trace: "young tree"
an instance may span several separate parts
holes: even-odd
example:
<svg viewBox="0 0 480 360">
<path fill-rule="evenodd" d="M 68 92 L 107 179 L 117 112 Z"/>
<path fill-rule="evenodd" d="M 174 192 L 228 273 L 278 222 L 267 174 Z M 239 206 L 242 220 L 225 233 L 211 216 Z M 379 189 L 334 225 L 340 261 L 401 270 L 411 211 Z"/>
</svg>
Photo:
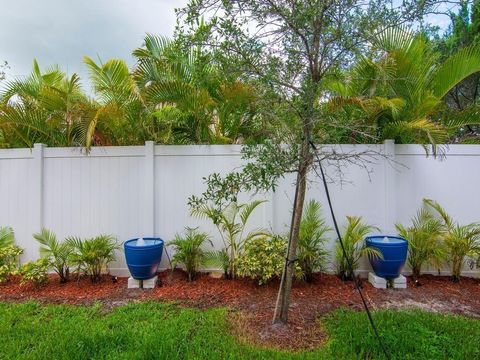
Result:
<svg viewBox="0 0 480 360">
<path fill-rule="evenodd" d="M 6 75 L 5 72 L 6 69 L 8 69 L 8 64 L 5 60 L 3 63 L 0 63 L 0 81 L 4 80 Z"/>
<path fill-rule="evenodd" d="M 225 197 L 236 197 L 239 188 L 243 190 L 274 188 L 276 180 L 287 172 L 295 171 L 297 176 L 286 264 L 279 291 L 273 323 L 285 323 L 288 318 L 289 299 L 296 258 L 297 246 L 309 171 L 313 163 L 312 140 L 322 143 L 327 140 L 331 118 L 322 111 L 322 102 L 328 95 L 323 90 L 328 77 L 354 60 L 359 51 L 368 47 L 368 41 L 376 32 L 418 19 L 437 2 L 429 0 L 420 2 L 408 0 L 402 2 L 379 0 L 362 1 L 354 0 L 301 1 L 245 0 L 224 1 L 212 0 L 192 0 L 186 8 L 178 12 L 183 21 L 177 29 L 177 35 L 186 39 L 189 44 L 200 44 L 207 47 L 215 54 L 214 59 L 227 69 L 241 70 L 244 76 L 262 85 L 273 101 L 268 104 L 268 113 L 278 111 L 289 119 L 287 133 L 283 127 L 273 139 L 263 145 L 245 150 L 245 157 L 254 160 L 240 173 L 232 174 L 221 180 L 217 175 L 210 179 L 209 188 L 202 199 Z M 286 149 L 281 145 L 285 143 L 291 145 Z"/>
</svg>

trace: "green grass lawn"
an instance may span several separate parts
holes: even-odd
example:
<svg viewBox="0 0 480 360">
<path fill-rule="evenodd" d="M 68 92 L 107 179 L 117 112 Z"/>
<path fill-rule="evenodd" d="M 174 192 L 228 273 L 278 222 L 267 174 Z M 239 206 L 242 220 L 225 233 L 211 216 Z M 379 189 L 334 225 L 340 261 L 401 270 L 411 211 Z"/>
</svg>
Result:
<svg viewBox="0 0 480 360">
<path fill-rule="evenodd" d="M 225 359 L 330 359 L 383 358 L 370 331 L 365 314 L 351 311 L 337 311 L 322 319 L 322 325 L 329 334 L 329 340 L 326 345 L 312 352 L 292 353 L 256 348 L 238 343 L 228 332 L 224 309 L 199 310 L 180 308 L 174 305 L 150 302 L 123 306 L 103 314 L 101 306 L 80 307 L 52 305 L 45 306 L 34 303 L 12 304 L 0 303 L 0 359 Z M 404 359 L 480 359 L 480 321 L 461 317 L 449 316 L 416 311 L 384 311 L 373 314 L 393 358 Z"/>
</svg>

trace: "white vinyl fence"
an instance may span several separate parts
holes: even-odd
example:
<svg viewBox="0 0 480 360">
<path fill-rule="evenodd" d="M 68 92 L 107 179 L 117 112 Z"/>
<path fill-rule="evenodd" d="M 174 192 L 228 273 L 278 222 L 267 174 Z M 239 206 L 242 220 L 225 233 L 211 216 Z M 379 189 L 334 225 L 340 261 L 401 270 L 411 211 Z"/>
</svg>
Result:
<svg viewBox="0 0 480 360">
<path fill-rule="evenodd" d="M 199 227 L 211 233 L 216 247 L 221 247 L 221 240 L 210 222 L 190 217 L 186 199 L 193 194 L 201 194 L 205 187 L 201 178 L 215 172 L 225 173 L 241 166 L 240 146 L 161 146 L 148 142 L 143 146 L 117 147 L 96 147 L 87 156 L 78 148 L 49 148 L 37 143 L 33 149 L 14 149 L 0 150 L 0 226 L 12 226 L 15 232 L 17 244 L 25 250 L 21 261 L 35 260 L 39 256 L 38 245 L 31 235 L 45 227 L 55 232 L 59 238 L 70 236 L 91 237 L 102 233 L 113 234 L 121 242 L 134 237 L 158 236 L 168 241 L 186 226 Z M 343 167 L 342 181 L 331 185 L 331 193 L 338 220 L 343 224 L 346 215 L 360 215 L 367 222 L 377 226 L 385 233 L 394 233 L 394 224 L 399 221 L 407 225 L 425 197 L 439 201 L 453 217 L 463 223 L 480 221 L 480 145 L 451 145 L 443 158 L 426 157 L 423 148 L 417 145 L 395 145 L 390 140 L 381 145 L 343 145 L 325 146 L 326 150 L 345 154 L 370 150 L 383 155 Z M 281 183 L 276 192 L 263 196 L 268 202 L 259 207 L 251 220 L 251 227 L 262 227 L 278 233 L 285 233 L 290 220 L 294 177 L 289 175 Z M 316 173 L 311 173 L 307 198 L 316 198 L 324 205 L 323 213 L 331 224 L 323 189 Z M 117 261 L 111 264 L 111 272 L 123 276 L 128 274 L 122 253 L 118 252 Z M 338 168 L 332 164 L 326 167 L 331 180 L 338 179 Z M 479 270 L 467 268 L 465 274 L 474 276 Z M 332 249 L 336 238 L 331 232 L 332 239 L 328 247 Z M 365 260 L 361 270 L 369 270 Z M 164 255 L 162 267 L 168 266 Z"/>
</svg>

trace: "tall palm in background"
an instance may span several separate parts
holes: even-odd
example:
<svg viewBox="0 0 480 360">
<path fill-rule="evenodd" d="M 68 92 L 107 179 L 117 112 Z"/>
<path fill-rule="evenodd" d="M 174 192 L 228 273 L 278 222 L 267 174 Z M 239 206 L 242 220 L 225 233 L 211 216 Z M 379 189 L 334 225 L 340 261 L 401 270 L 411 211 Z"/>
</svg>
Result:
<svg viewBox="0 0 480 360">
<path fill-rule="evenodd" d="M 384 31 L 373 41 L 374 54 L 370 57 L 363 57 L 349 74 L 340 80 L 332 81 L 329 88 L 336 95 L 329 102 L 329 106 L 352 115 L 363 117 L 375 126 L 379 140 L 391 138 L 400 143 L 438 144 L 447 142 L 456 129 L 465 125 L 480 122 L 480 112 L 475 108 L 456 112 L 448 111 L 448 117 L 441 116 L 446 109 L 444 98 L 453 87 L 472 74 L 480 71 L 480 46 L 465 47 L 439 63 L 440 54 L 435 51 L 425 36 L 397 28 Z"/>
<path fill-rule="evenodd" d="M 253 109 L 255 98 L 252 88 L 234 78 L 229 78 L 214 65 L 210 64 L 209 57 L 198 48 L 185 51 L 173 42 L 162 36 L 146 35 L 143 47 L 134 50 L 133 54 L 138 61 L 132 74 L 146 103 L 153 109 L 158 122 L 165 128 L 170 129 L 172 139 L 178 143 L 233 143 L 241 141 L 245 137 L 254 135 L 260 128 Z"/>
<path fill-rule="evenodd" d="M 69 146 L 82 145 L 86 143 L 87 128 L 96 111 L 94 103 L 86 97 L 81 88 L 79 77 L 75 74 L 69 77 L 57 67 L 52 67 L 42 72 L 37 62 L 34 61 L 32 73 L 28 77 L 17 79 L 7 82 L 4 89 L 0 94 L 0 129 L 2 142 L 1 147 L 30 147 L 36 142 L 42 142 L 54 146 Z"/>
<path fill-rule="evenodd" d="M 87 138 L 98 145 L 136 145 L 141 144 L 148 140 L 158 141 L 153 124 L 153 119 L 151 111 L 145 104 L 133 79 L 129 68 L 125 61 L 118 59 L 112 59 L 102 64 L 98 64 L 89 57 L 85 57 L 84 62 L 87 66 L 90 73 L 90 79 L 98 104 L 98 112 L 88 131 Z"/>
</svg>

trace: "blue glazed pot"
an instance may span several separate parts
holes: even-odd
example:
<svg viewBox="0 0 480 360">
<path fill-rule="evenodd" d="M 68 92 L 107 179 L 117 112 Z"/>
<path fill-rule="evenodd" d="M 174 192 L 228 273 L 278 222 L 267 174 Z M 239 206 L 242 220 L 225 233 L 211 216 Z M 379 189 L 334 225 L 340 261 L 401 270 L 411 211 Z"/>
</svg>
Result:
<svg viewBox="0 0 480 360">
<path fill-rule="evenodd" d="M 139 280 L 146 280 L 155 276 L 162 257 L 164 242 L 161 238 L 144 238 L 145 245 L 137 246 L 138 238 L 129 240 L 124 243 L 125 256 L 128 268 L 133 278 Z"/>
<path fill-rule="evenodd" d="M 371 236 L 366 238 L 366 246 L 378 249 L 382 254 L 384 258 L 369 256 L 370 263 L 376 275 L 388 279 L 392 279 L 398 277 L 407 259 L 408 243 L 406 240 L 400 237 L 380 235 L 378 236 Z"/>
</svg>

